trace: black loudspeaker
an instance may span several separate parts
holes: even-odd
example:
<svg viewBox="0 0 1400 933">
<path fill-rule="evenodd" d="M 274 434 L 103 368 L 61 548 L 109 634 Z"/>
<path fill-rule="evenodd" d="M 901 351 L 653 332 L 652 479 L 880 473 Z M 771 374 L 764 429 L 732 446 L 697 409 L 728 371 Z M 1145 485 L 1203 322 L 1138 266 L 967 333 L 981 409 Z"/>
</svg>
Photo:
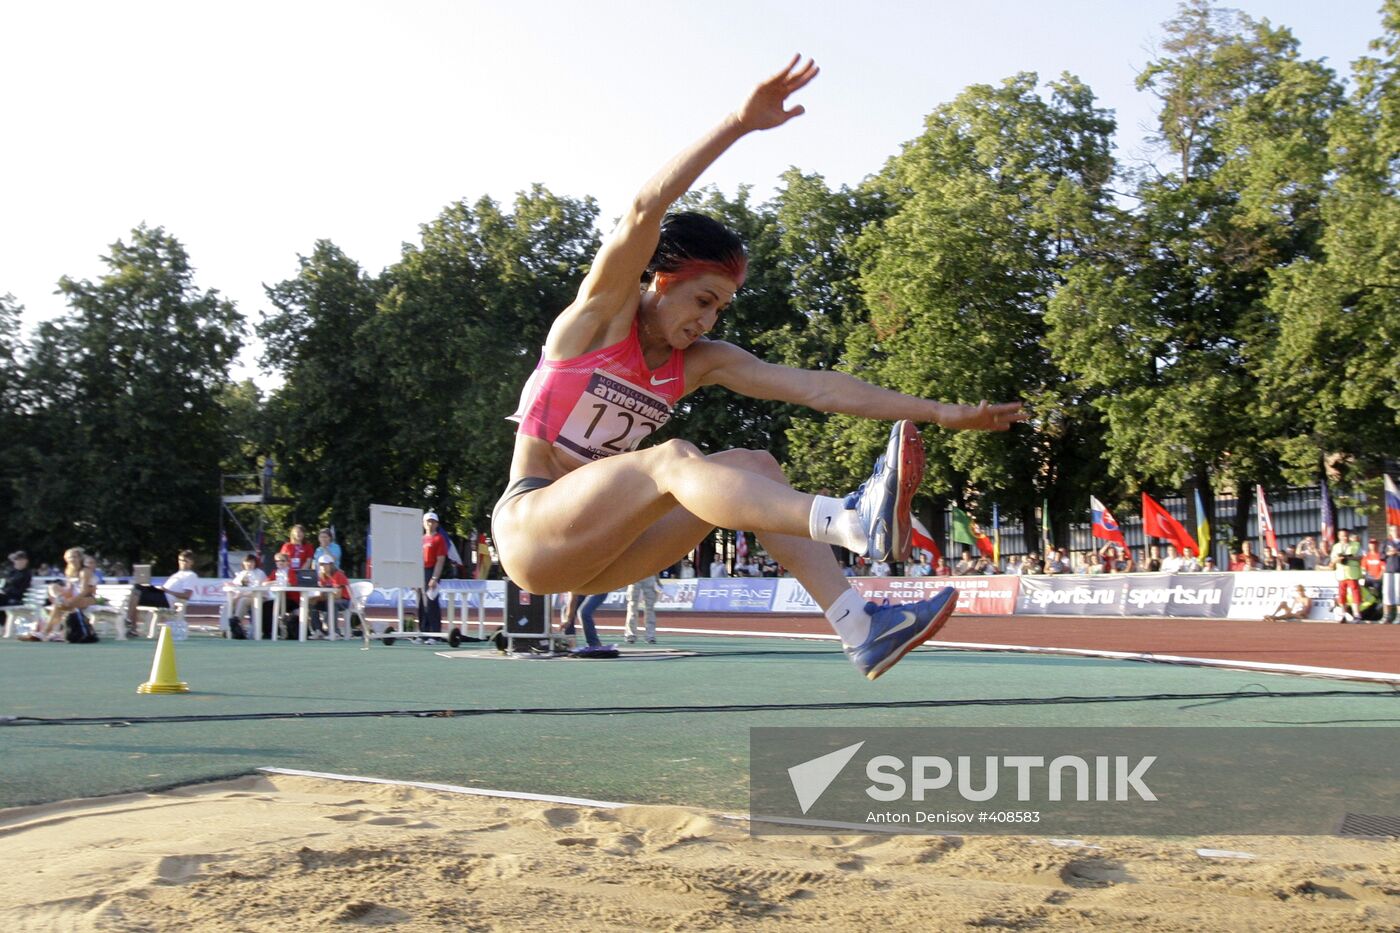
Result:
<svg viewBox="0 0 1400 933">
<path fill-rule="evenodd" d="M 547 635 L 549 628 L 550 596 L 535 594 L 520 589 L 512 580 L 506 579 L 506 633 L 512 636 L 511 643 L 515 651 L 546 651 L 549 647 Z"/>
</svg>

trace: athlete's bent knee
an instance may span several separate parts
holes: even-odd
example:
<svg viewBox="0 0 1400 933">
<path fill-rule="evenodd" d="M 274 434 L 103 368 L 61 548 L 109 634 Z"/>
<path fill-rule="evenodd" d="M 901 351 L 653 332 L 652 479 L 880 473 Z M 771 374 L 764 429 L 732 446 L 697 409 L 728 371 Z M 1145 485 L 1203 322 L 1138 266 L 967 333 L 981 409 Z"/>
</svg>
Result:
<svg viewBox="0 0 1400 933">
<path fill-rule="evenodd" d="M 712 455 L 712 459 L 730 464 L 750 472 L 757 473 L 786 483 L 786 478 L 781 466 L 775 457 L 767 450 L 747 449 L 732 449 Z"/>
</svg>

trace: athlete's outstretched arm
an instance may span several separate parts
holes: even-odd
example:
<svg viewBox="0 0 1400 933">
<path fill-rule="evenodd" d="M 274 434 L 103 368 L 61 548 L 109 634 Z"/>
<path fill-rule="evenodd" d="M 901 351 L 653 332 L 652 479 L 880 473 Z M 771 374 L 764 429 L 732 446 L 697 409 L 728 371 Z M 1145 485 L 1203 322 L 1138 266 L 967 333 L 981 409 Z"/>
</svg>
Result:
<svg viewBox="0 0 1400 933">
<path fill-rule="evenodd" d="M 786 107 L 787 98 L 812 80 L 819 70 L 810 59 L 804 65 L 796 55 L 787 66 L 758 85 L 737 110 L 727 116 L 700 139 L 675 156 L 641 187 L 610 237 L 606 240 L 581 286 L 576 306 L 587 305 L 590 311 L 606 314 L 630 308 L 641 276 L 658 243 L 661 222 L 668 210 L 733 143 L 750 132 L 775 128 L 804 112 L 803 106 Z"/>
<path fill-rule="evenodd" d="M 687 385 L 693 388 L 714 383 L 749 397 L 800 404 L 819 411 L 848 414 L 882 420 L 906 419 L 955 429 L 1003 431 L 1028 418 L 1019 402 L 992 404 L 984 401 L 974 406 L 923 399 L 870 384 L 847 373 L 831 370 L 806 370 L 769 363 L 736 346 L 722 341 L 710 341 L 697 344 L 689 353 L 687 363 Z"/>
</svg>

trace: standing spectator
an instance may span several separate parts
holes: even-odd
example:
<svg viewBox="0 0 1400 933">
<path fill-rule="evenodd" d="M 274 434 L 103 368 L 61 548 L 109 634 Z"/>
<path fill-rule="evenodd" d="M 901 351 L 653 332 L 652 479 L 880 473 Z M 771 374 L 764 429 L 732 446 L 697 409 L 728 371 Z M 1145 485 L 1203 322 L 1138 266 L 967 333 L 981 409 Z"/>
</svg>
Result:
<svg viewBox="0 0 1400 933">
<path fill-rule="evenodd" d="M 1156 545 L 1149 546 L 1147 563 L 1145 568 L 1146 572 L 1156 573 L 1162 571 L 1162 559 L 1160 547 Z"/>
<path fill-rule="evenodd" d="M 933 567 L 931 576 L 947 577 L 952 575 L 952 570 L 948 565 L 945 558 L 940 556 Z"/>
<path fill-rule="evenodd" d="M 712 578 L 724 578 L 729 576 L 723 558 L 717 554 L 711 562 L 709 576 Z"/>
<path fill-rule="evenodd" d="M 1189 551 L 1181 557 L 1181 572 L 1188 573 L 1196 573 L 1202 570 L 1202 563 L 1194 551 Z"/>
<path fill-rule="evenodd" d="M 318 533 L 318 543 L 313 556 L 313 560 L 319 571 L 320 558 L 328 554 L 332 557 L 336 566 L 340 567 L 343 562 L 342 548 L 334 539 L 334 532 L 329 528 L 323 528 Z"/>
<path fill-rule="evenodd" d="M 1047 552 L 1047 559 L 1044 566 L 1045 573 L 1053 575 L 1071 574 L 1073 570 L 1068 551 L 1064 548 L 1057 548 Z"/>
<path fill-rule="evenodd" d="M 320 556 L 317 560 L 317 586 L 334 590 L 335 599 L 342 605 L 348 605 L 350 600 L 349 579 L 339 568 L 333 556 L 328 553 Z M 327 629 L 326 611 L 328 607 L 330 594 L 322 593 L 309 594 L 308 604 L 311 614 L 311 638 L 323 638 Z M 328 620 L 330 625 L 335 625 L 334 618 Z"/>
<path fill-rule="evenodd" d="M 278 553 L 288 556 L 289 562 L 289 568 L 295 577 L 304 570 L 309 571 L 313 569 L 315 549 L 306 539 L 306 530 L 303 525 L 297 524 L 292 526 L 289 533 L 289 540 L 283 544 Z"/>
<path fill-rule="evenodd" d="M 1014 572 L 1018 575 L 1033 575 L 1042 573 L 1044 569 L 1039 553 L 1035 551 L 1032 551 L 1024 556 L 1017 566 Z"/>
<path fill-rule="evenodd" d="M 1384 549 L 1385 563 L 1382 588 L 1384 611 L 1383 623 L 1400 624 L 1400 526 L 1390 525 Z"/>
<path fill-rule="evenodd" d="M 1161 559 L 1159 570 L 1162 572 L 1167 573 L 1177 573 L 1183 571 L 1183 560 L 1176 545 L 1170 543 L 1166 545 L 1167 549 L 1167 555 Z"/>
<path fill-rule="evenodd" d="M 1240 542 L 1240 551 L 1232 556 L 1229 571 L 1234 572 L 1254 571 L 1263 569 L 1262 564 L 1258 556 L 1252 552 L 1252 542 L 1246 539 Z"/>
<path fill-rule="evenodd" d="M 142 606 L 159 609 L 172 608 L 177 602 L 186 602 L 193 596 L 198 577 L 194 570 L 194 553 L 189 550 L 181 550 L 177 557 L 178 572 L 169 576 L 160 587 L 143 584 L 137 585 L 137 598 L 131 607 L 128 620 L 129 631 L 136 631 L 137 609 Z"/>
<path fill-rule="evenodd" d="M 1356 618 L 1360 617 L 1362 599 L 1360 589 L 1362 574 L 1360 563 L 1360 541 L 1353 540 L 1349 530 L 1342 528 L 1337 531 L 1338 540 L 1332 547 L 1327 565 L 1333 569 L 1338 583 L 1338 602 L 1348 607 Z"/>
<path fill-rule="evenodd" d="M 1082 574 L 1101 574 L 1105 572 L 1105 563 L 1100 554 L 1091 550 L 1082 552 L 1076 572 Z"/>
<path fill-rule="evenodd" d="M 270 635 L 270 617 L 272 594 L 254 589 L 253 592 L 244 592 L 236 597 L 229 622 L 231 638 L 244 639 L 248 637 L 242 626 L 243 616 L 248 615 L 250 626 L 262 623 L 265 633 Z M 267 580 L 267 574 L 257 566 L 257 556 L 249 552 L 242 560 L 242 569 L 225 586 L 226 591 L 247 590 L 262 586 Z"/>
<path fill-rule="evenodd" d="M 912 577 L 921 577 L 931 575 L 932 569 L 928 562 L 928 555 L 918 554 L 915 559 L 910 561 L 906 568 L 906 575 Z"/>
<path fill-rule="evenodd" d="M 32 584 L 33 574 L 29 567 L 29 557 L 26 551 L 18 550 L 8 556 L 11 567 L 5 578 L 0 597 L 0 605 L 15 606 L 22 605 L 24 597 Z M 6 620 L 6 614 L 0 611 L 0 627 Z"/>
<path fill-rule="evenodd" d="M 1218 570 L 1214 556 L 1206 556 L 1202 566 L 1202 572 L 1207 572 L 1212 573 Z"/>
<path fill-rule="evenodd" d="M 959 560 L 954 567 L 953 572 L 956 576 L 971 575 L 979 572 L 977 569 L 977 563 L 969 549 L 963 549 Z"/>
<path fill-rule="evenodd" d="M 1297 546 L 1296 553 L 1301 560 L 1303 565 L 1301 569 L 1312 570 L 1316 569 L 1319 559 L 1319 554 L 1315 540 L 1310 535 L 1302 539 Z"/>
<path fill-rule="evenodd" d="M 644 620 L 646 644 L 655 644 L 656 612 L 655 608 L 657 597 L 662 591 L 661 584 L 654 574 L 627 586 L 627 606 L 625 622 L 625 640 L 629 643 L 635 643 L 637 636 L 637 624 L 639 616 Z"/>
<path fill-rule="evenodd" d="M 424 533 L 422 541 L 424 588 L 418 592 L 418 603 L 420 608 L 419 631 L 433 633 L 441 632 L 441 606 L 438 596 L 438 586 L 448 554 L 446 539 L 439 533 L 440 521 L 435 511 L 429 511 L 423 516 Z"/>
<path fill-rule="evenodd" d="M 678 575 L 678 579 L 694 579 L 696 576 L 694 565 L 688 556 L 682 559 Z"/>
<path fill-rule="evenodd" d="M 1368 539 L 1366 552 L 1361 556 L 1360 563 L 1363 573 L 1365 584 L 1380 594 L 1385 570 L 1385 559 L 1380 550 L 1380 541 L 1375 538 Z"/>
<path fill-rule="evenodd" d="M 891 573 L 891 569 L 889 563 L 882 559 L 876 559 L 871 566 L 871 576 L 876 577 L 889 577 Z"/>
</svg>

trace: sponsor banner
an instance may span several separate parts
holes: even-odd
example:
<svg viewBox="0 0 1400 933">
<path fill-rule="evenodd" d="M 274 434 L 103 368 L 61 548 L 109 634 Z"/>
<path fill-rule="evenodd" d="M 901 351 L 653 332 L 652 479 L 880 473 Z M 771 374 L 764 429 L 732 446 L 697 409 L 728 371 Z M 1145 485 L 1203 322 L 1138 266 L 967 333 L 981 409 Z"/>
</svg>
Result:
<svg viewBox="0 0 1400 933">
<path fill-rule="evenodd" d="M 771 610 L 778 582 L 777 578 L 745 578 L 725 578 L 697 579 L 693 608 L 697 611 L 720 612 L 765 612 Z"/>
<path fill-rule="evenodd" d="M 1234 582 L 1232 574 L 1131 574 L 1129 587 L 1124 593 L 1123 616 L 1163 616 L 1177 618 L 1223 618 L 1228 611 Z"/>
<path fill-rule="evenodd" d="M 1225 618 L 1230 608 L 1234 574 L 1145 574 L 1090 576 L 1022 576 L 1015 610 L 1016 614 L 1090 616 L 1158 616 L 1192 618 Z"/>
<path fill-rule="evenodd" d="M 1338 583 L 1330 571 L 1286 571 L 1264 572 L 1242 572 L 1233 574 L 1234 582 L 1228 615 L 1231 619 L 1258 619 L 1271 612 L 1294 595 L 1294 588 L 1301 584 L 1313 603 L 1307 618 L 1317 620 L 1331 620 L 1331 608 L 1337 597 Z"/>
<path fill-rule="evenodd" d="M 658 596 L 656 607 L 657 611 L 689 611 L 694 608 L 697 586 L 700 581 L 694 578 L 686 579 L 673 579 L 662 580 L 663 594 Z"/>
<path fill-rule="evenodd" d="M 758 727 L 750 729 L 750 832 L 756 835 L 848 832 L 999 834 L 1092 838 L 1107 835 L 1196 836 L 1245 835 L 1366 835 L 1382 833 L 1400 809 L 1400 782 L 1395 781 L 1395 727 L 1203 727 L 1057 727 L 796 728 Z"/>
<path fill-rule="evenodd" d="M 1022 576 L 1014 613 L 1031 615 L 1122 616 L 1123 594 L 1129 584 L 1128 576 Z"/>
<path fill-rule="evenodd" d="M 821 608 L 799 582 L 793 578 L 778 578 L 772 609 L 774 613 L 795 614 L 812 614 L 822 612 Z"/>
<path fill-rule="evenodd" d="M 1011 615 L 1015 607 L 1020 577 L 1003 575 L 962 577 L 868 578 L 852 578 L 852 586 L 866 599 L 878 602 L 888 600 L 892 603 L 903 603 L 926 599 L 945 587 L 952 586 L 960 592 L 955 613 L 981 615 Z"/>
</svg>

